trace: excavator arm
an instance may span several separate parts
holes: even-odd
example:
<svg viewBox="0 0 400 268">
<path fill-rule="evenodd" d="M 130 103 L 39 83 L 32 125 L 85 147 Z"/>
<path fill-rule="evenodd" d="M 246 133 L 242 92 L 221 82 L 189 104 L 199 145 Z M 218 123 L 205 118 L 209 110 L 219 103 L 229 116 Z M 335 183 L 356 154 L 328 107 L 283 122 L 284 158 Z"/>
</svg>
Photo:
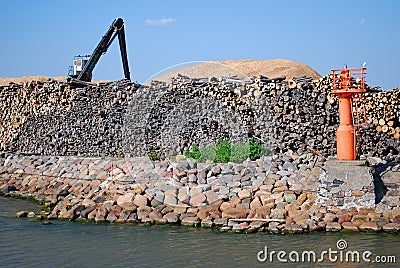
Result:
<svg viewBox="0 0 400 268">
<path fill-rule="evenodd" d="M 111 44 L 117 35 L 118 35 L 120 49 L 125 78 L 130 80 L 130 73 L 128 63 L 126 44 L 125 38 L 124 23 L 121 18 L 116 18 L 113 22 L 106 33 L 102 38 L 87 62 L 84 67 L 82 71 L 78 76 L 77 79 L 83 81 L 90 82 L 91 80 L 92 73 L 97 63 L 102 55 L 106 53 L 108 48 Z"/>
</svg>

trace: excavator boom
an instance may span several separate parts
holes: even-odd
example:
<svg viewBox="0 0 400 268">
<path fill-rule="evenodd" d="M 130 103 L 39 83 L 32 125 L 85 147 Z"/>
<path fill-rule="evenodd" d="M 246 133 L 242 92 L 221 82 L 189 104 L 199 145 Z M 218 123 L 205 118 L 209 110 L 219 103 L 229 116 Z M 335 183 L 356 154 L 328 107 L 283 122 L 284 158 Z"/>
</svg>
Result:
<svg viewBox="0 0 400 268">
<path fill-rule="evenodd" d="M 125 38 L 124 23 L 121 18 L 116 18 L 113 22 L 95 49 L 79 74 L 75 76 L 78 80 L 87 82 L 91 82 L 92 73 L 101 56 L 106 53 L 108 48 L 112 43 L 116 36 L 118 36 L 121 55 L 124 73 L 126 79 L 130 80 L 130 74 L 127 55 L 126 43 Z"/>
</svg>

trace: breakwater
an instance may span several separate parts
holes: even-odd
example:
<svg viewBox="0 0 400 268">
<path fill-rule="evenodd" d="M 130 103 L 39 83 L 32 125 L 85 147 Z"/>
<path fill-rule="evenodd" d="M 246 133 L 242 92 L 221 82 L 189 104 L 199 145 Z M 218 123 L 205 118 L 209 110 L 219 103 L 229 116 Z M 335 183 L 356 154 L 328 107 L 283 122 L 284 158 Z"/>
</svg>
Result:
<svg viewBox="0 0 400 268">
<path fill-rule="evenodd" d="M 258 160 L 224 164 L 198 163 L 192 159 L 181 159 L 177 161 L 151 161 L 147 158 L 100 158 L 21 155 L 1 153 L 0 188 L 2 193 L 9 195 L 31 196 L 46 203 L 52 211 L 46 216 L 50 219 L 78 220 L 101 222 L 140 222 L 150 224 L 177 224 L 208 227 L 217 227 L 224 231 L 245 232 L 266 231 L 273 233 L 295 233 L 319 230 L 333 231 L 346 230 L 356 231 L 360 230 L 397 232 L 400 228 L 400 204 L 396 194 L 399 186 L 400 166 L 397 158 L 390 162 L 375 158 L 367 159 L 381 175 L 380 180 L 384 185 L 386 191 L 377 204 L 370 207 L 358 202 L 357 196 L 364 196 L 371 188 L 352 189 L 341 194 L 348 199 L 345 207 L 318 200 L 318 196 L 326 194 L 327 179 L 325 174 L 326 164 L 322 158 L 307 154 L 300 156 L 285 154 L 265 156 Z"/>
</svg>

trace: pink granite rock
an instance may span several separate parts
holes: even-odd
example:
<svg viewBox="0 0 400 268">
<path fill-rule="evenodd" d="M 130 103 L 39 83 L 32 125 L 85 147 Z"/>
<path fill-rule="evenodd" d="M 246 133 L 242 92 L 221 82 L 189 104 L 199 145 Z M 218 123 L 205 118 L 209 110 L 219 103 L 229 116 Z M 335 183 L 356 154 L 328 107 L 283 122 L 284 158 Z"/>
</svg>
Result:
<svg viewBox="0 0 400 268">
<path fill-rule="evenodd" d="M 363 223 L 359 226 L 359 229 L 362 231 L 372 231 L 376 232 L 382 229 L 374 222 L 365 222 Z"/>
<path fill-rule="evenodd" d="M 148 202 L 148 201 L 147 197 L 146 197 L 142 195 L 139 194 L 135 196 L 134 201 L 133 201 L 135 205 L 139 207 L 146 206 L 147 206 Z"/>
<path fill-rule="evenodd" d="M 345 222 L 351 222 L 352 218 L 353 217 L 349 214 L 344 214 L 340 216 L 338 220 L 338 223 L 341 224 Z"/>
<path fill-rule="evenodd" d="M 205 202 L 207 198 L 206 197 L 203 193 L 199 193 L 197 194 L 193 197 L 191 198 L 189 202 L 190 204 L 191 205 L 195 207 L 200 205 L 204 203 Z"/>
<path fill-rule="evenodd" d="M 96 212 L 96 215 L 94 220 L 97 222 L 104 222 L 106 219 L 108 213 L 107 209 L 106 209 L 103 207 L 99 207 Z"/>
<path fill-rule="evenodd" d="M 117 201 L 117 205 L 123 208 L 123 209 L 130 210 L 135 210 L 137 206 L 135 205 L 133 201 L 135 196 L 134 193 L 128 192 L 130 193 L 127 193 L 118 197 Z"/>
<path fill-rule="evenodd" d="M 342 223 L 341 224 L 343 228 L 343 229 L 351 231 L 359 231 L 358 227 L 353 224 L 352 222 L 347 221 Z"/>
<path fill-rule="evenodd" d="M 389 232 L 396 232 L 400 231 L 400 224 L 398 223 L 387 223 L 389 224 L 385 224 L 382 228 L 384 231 Z"/>
<path fill-rule="evenodd" d="M 247 216 L 247 212 L 246 209 L 238 208 L 231 208 L 224 210 L 222 213 L 222 217 L 225 218 L 245 218 Z"/>
</svg>

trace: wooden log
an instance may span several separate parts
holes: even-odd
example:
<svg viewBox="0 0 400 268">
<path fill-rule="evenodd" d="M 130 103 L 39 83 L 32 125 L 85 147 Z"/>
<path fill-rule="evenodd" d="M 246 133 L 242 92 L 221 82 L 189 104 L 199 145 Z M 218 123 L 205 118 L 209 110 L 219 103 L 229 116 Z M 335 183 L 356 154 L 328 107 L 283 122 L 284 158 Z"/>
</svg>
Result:
<svg viewBox="0 0 400 268">
<path fill-rule="evenodd" d="M 297 87 L 297 83 L 292 79 L 288 81 L 288 85 L 290 89 L 293 89 Z"/>
</svg>

